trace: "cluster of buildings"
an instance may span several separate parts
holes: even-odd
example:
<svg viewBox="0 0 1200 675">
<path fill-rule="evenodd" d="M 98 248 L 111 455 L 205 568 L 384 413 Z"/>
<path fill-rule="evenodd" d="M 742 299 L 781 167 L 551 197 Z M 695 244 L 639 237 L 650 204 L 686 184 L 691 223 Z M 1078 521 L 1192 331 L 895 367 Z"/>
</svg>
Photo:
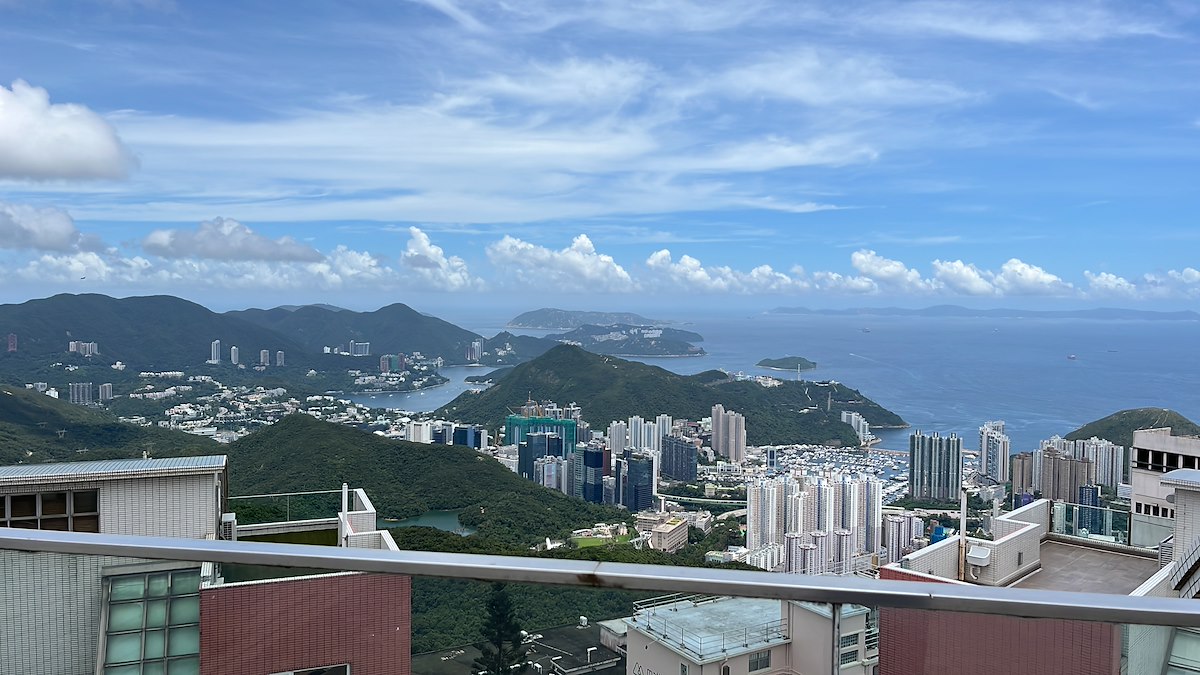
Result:
<svg viewBox="0 0 1200 675">
<path fill-rule="evenodd" d="M 322 351 L 325 354 L 330 354 L 355 357 L 366 357 L 371 355 L 371 344 L 369 341 L 365 342 L 351 340 L 345 345 L 327 346 L 323 346 Z"/>
<path fill-rule="evenodd" d="M 924 535 L 924 522 L 914 514 L 895 514 L 904 527 L 888 527 L 889 541 L 883 541 L 883 482 L 871 475 L 830 472 L 811 474 L 789 473 L 750 480 L 747 485 L 746 545 L 749 563 L 767 570 L 803 574 L 847 574 L 869 568 L 882 558 L 885 562 L 913 549 Z"/>
<path fill-rule="evenodd" d="M 211 341 L 210 348 L 210 357 L 205 363 L 212 365 L 223 363 L 223 353 L 221 339 Z M 257 364 L 253 367 L 257 370 L 263 370 L 271 365 L 271 351 L 267 349 L 260 350 Z M 229 363 L 234 366 L 245 367 L 241 360 L 240 349 L 236 346 L 229 346 Z M 276 350 L 275 355 L 275 367 L 284 367 L 286 362 L 284 350 Z"/>
<path fill-rule="evenodd" d="M 68 344 L 68 352 L 78 354 L 84 357 L 89 357 L 100 354 L 97 342 L 71 341 Z M 10 351 L 15 351 L 16 341 L 15 335 L 11 337 L 11 347 Z"/>
<path fill-rule="evenodd" d="M 853 428 L 859 440 L 860 445 L 864 446 L 869 445 L 877 440 L 875 436 L 870 429 L 870 425 L 860 413 L 853 411 L 842 411 L 840 417 L 842 422 L 847 424 Z"/>
</svg>

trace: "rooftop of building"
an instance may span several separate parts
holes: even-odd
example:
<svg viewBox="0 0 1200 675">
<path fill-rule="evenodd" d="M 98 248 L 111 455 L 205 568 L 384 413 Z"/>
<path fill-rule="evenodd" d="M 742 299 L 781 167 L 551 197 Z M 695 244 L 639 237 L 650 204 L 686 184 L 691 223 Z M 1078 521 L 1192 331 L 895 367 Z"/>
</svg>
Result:
<svg viewBox="0 0 1200 675">
<path fill-rule="evenodd" d="M 731 657 L 738 654 L 760 650 L 765 646 L 788 642 L 786 626 L 782 620 L 781 603 L 777 600 L 735 597 L 702 597 L 695 599 L 683 599 L 639 609 L 634 615 L 623 620 L 629 627 L 651 637 L 681 655 L 698 663 Z"/>
<path fill-rule="evenodd" d="M 1040 544 L 1041 568 L 1017 581 L 1013 586 L 1025 589 L 1088 592 L 1128 595 L 1159 570 L 1157 559 L 1105 550 L 1097 547 L 1046 540 Z"/>
<path fill-rule="evenodd" d="M 600 626 L 594 622 L 585 627 L 574 625 L 560 627 L 534 632 L 527 655 L 528 661 L 541 666 L 541 672 L 545 674 L 583 672 L 599 675 L 621 675 L 625 673 L 625 664 L 622 656 L 600 644 Z M 481 655 L 480 644 L 415 655 L 412 658 L 412 671 L 424 675 L 472 675 L 478 671 L 473 661 Z M 594 670 L 587 670 L 591 665 L 610 663 L 610 665 Z M 525 672 L 532 674 L 538 673 L 538 667 L 532 667 Z M 588 648 L 593 648 L 589 662 Z"/>
<path fill-rule="evenodd" d="M 0 485 L 7 483 L 26 484 L 89 480 L 108 480 L 155 476 L 187 475 L 219 472 L 225 470 L 227 459 L 225 455 L 210 455 L 190 457 L 101 460 L 55 463 L 0 466 Z"/>
</svg>

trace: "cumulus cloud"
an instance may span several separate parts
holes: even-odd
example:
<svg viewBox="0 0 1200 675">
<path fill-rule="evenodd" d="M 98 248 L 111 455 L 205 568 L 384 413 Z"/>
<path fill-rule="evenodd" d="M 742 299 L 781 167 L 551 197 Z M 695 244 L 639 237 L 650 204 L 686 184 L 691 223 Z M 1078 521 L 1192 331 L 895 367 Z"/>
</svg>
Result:
<svg viewBox="0 0 1200 675">
<path fill-rule="evenodd" d="M 243 224 L 231 218 L 218 218 L 200 223 L 196 230 L 166 229 L 154 231 L 143 240 L 142 247 L 147 252 L 167 258 L 195 258 L 221 260 L 319 261 L 324 258 L 320 252 L 289 237 L 271 239 L 258 234 Z"/>
<path fill-rule="evenodd" d="M 851 255 L 851 263 L 860 275 L 874 281 L 881 286 L 904 292 L 925 292 L 936 289 L 936 284 L 922 278 L 919 272 L 906 266 L 903 262 L 878 255 L 875 251 L 863 249 L 855 252 Z"/>
<path fill-rule="evenodd" d="M 33 180 L 76 179 L 112 179 L 125 177 L 133 165 L 133 157 L 110 124 L 97 114 L 84 106 L 75 104 L 52 104 L 46 90 L 17 79 L 10 88 L 0 87 L 0 178 Z"/>
<path fill-rule="evenodd" d="M 0 202 L 0 248 L 19 249 L 34 249 L 50 251 L 69 251 L 78 249 L 83 238 L 69 214 L 57 208 L 37 208 Z"/>
<path fill-rule="evenodd" d="M 663 249 L 652 253 L 646 261 L 646 266 L 661 280 L 672 286 L 686 290 L 711 293 L 718 292 L 751 293 L 780 293 L 806 289 L 811 285 L 799 275 L 791 276 L 775 270 L 769 265 L 760 265 L 745 273 L 727 266 L 704 267 L 699 260 L 685 254 L 676 261 L 669 250 Z"/>
<path fill-rule="evenodd" d="M 1107 272 L 1095 273 L 1085 270 L 1084 275 L 1088 281 L 1090 294 L 1109 296 L 1134 297 L 1139 293 L 1135 284 L 1120 276 Z"/>
<path fill-rule="evenodd" d="M 598 253 L 589 237 L 580 233 L 567 248 L 556 251 L 518 239 L 508 235 L 487 247 L 487 254 L 492 263 L 504 273 L 524 284 L 549 289 L 597 292 L 624 292 L 636 290 L 637 285 L 627 271 L 609 255 Z"/>
<path fill-rule="evenodd" d="M 1074 292 L 1074 286 L 1040 267 L 1012 258 L 1002 265 L 993 282 L 998 291 L 1005 295 L 1067 295 Z"/>
<path fill-rule="evenodd" d="M 934 271 L 934 278 L 947 289 L 960 294 L 982 296 L 995 294 L 996 290 L 989 278 L 993 275 L 982 271 L 973 264 L 965 263 L 961 260 L 948 261 L 934 260 L 932 264 Z"/>
<path fill-rule="evenodd" d="M 824 291 L 843 292 L 857 294 L 869 294 L 879 291 L 878 284 L 870 278 L 861 276 L 843 275 L 839 273 L 826 271 L 813 272 L 812 278 L 817 288 Z"/>
<path fill-rule="evenodd" d="M 401 256 L 401 260 L 405 267 L 426 286 L 439 290 L 452 291 L 463 290 L 482 286 L 481 281 L 471 275 L 465 261 L 457 256 L 446 256 L 442 248 L 433 244 L 429 236 L 417 227 L 409 227 L 410 236 L 406 250 Z"/>
</svg>

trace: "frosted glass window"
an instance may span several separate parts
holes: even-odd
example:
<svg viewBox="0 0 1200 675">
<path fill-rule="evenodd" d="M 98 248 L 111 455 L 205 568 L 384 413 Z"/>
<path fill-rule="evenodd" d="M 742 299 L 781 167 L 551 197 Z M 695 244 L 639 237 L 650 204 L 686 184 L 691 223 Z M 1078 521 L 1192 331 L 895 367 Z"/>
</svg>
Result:
<svg viewBox="0 0 1200 675">
<path fill-rule="evenodd" d="M 199 588 L 199 572 L 195 570 L 181 572 L 172 573 L 171 590 L 171 595 L 180 595 L 193 593 L 197 593 Z"/>
<path fill-rule="evenodd" d="M 166 625 L 167 615 L 167 600 L 152 600 L 147 603 L 146 618 L 146 624 L 147 628 L 160 627 Z"/>
<path fill-rule="evenodd" d="M 143 597 L 143 593 L 145 578 L 139 575 L 134 576 L 118 577 L 112 579 L 111 584 L 110 599 L 113 601 L 139 599 Z"/>
<path fill-rule="evenodd" d="M 170 624 L 175 625 L 191 623 L 195 623 L 199 621 L 199 596 L 189 596 L 191 597 L 172 598 L 170 605 Z"/>
<path fill-rule="evenodd" d="M 159 597 L 166 596 L 169 592 L 169 575 L 166 573 L 150 575 L 148 579 L 148 595 L 152 597 Z"/>
<path fill-rule="evenodd" d="M 109 635 L 107 642 L 105 664 L 116 664 L 140 660 L 141 656 L 142 636 L 138 633 Z"/>
<path fill-rule="evenodd" d="M 139 665 L 137 663 L 128 665 L 106 667 L 104 671 L 105 675 L 141 675 L 141 670 Z"/>
<path fill-rule="evenodd" d="M 172 660 L 168 662 L 168 675 L 199 675 L 200 671 L 199 666 L 199 658 L 194 656 L 181 659 Z"/>
<path fill-rule="evenodd" d="M 165 656 L 165 631 L 161 630 L 150 630 L 145 633 L 144 645 L 144 658 L 149 659 L 159 659 Z"/>
<path fill-rule="evenodd" d="M 108 627 L 108 632 L 118 632 L 142 629 L 143 609 L 143 603 L 139 602 L 115 604 L 110 607 Z"/>
<path fill-rule="evenodd" d="M 173 656 L 198 654 L 200 645 L 199 640 L 199 626 L 188 626 L 190 627 L 170 628 L 168 636 L 168 656 Z"/>
</svg>

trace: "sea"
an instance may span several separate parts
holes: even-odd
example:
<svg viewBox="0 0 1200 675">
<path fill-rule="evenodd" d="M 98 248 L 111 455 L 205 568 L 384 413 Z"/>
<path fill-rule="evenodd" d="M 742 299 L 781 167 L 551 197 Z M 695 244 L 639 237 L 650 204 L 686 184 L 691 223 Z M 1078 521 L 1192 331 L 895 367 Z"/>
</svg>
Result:
<svg viewBox="0 0 1200 675">
<path fill-rule="evenodd" d="M 978 427 L 988 420 L 1003 420 L 1014 452 L 1036 449 L 1041 439 L 1066 434 L 1084 424 L 1123 409 L 1139 407 L 1171 408 L 1194 420 L 1200 420 L 1200 321 L 1179 321 L 1006 318 L 841 316 L 758 313 L 749 315 L 680 316 L 674 325 L 702 334 L 707 355 L 696 357 L 635 359 L 684 375 L 715 369 L 794 380 L 796 374 L 755 367 L 762 358 L 796 355 L 815 361 L 818 368 L 801 373 L 804 379 L 837 381 L 858 390 L 910 423 L 911 429 L 876 430 L 882 449 L 905 450 L 911 430 L 960 435 L 965 449 L 978 449 Z M 351 397 L 368 405 L 418 411 L 434 410 L 471 387 L 462 378 L 490 371 L 479 367 L 445 367 L 440 372 L 451 380 L 448 384 L 420 392 Z M 488 337 L 504 329 L 505 317 L 485 318 L 464 326 Z M 507 329 L 515 333 L 543 335 L 551 331 Z M 647 411 L 642 416 L 653 417 L 658 411 Z"/>
</svg>

